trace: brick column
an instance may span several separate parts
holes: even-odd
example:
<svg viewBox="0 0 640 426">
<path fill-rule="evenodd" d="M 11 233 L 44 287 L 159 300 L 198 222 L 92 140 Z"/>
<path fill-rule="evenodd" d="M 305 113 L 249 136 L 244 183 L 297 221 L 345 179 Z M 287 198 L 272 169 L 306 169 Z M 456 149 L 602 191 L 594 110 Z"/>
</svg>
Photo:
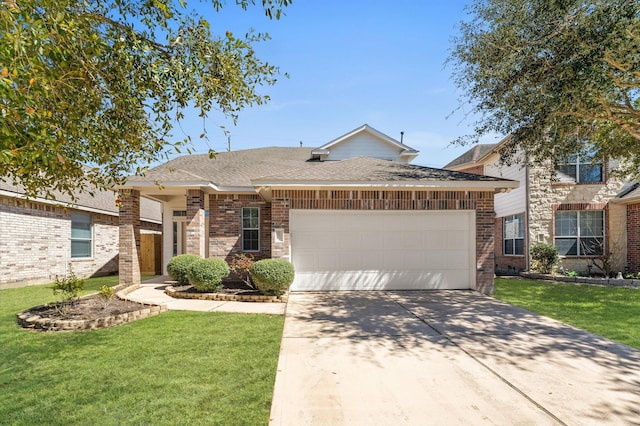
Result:
<svg viewBox="0 0 640 426">
<path fill-rule="evenodd" d="M 136 190 L 126 190 L 120 192 L 121 207 L 119 209 L 119 284 L 128 286 L 140 284 L 140 270 L 139 261 L 140 239 L 140 192 Z"/>
<path fill-rule="evenodd" d="M 186 253 L 199 255 L 201 257 L 205 257 L 206 253 L 205 248 L 205 222 L 204 199 L 204 192 L 200 190 L 187 189 L 187 217 L 186 240 Z"/>
<path fill-rule="evenodd" d="M 271 219 L 272 223 L 271 230 L 271 254 L 272 258 L 282 258 L 290 260 L 290 250 L 289 217 L 289 200 L 279 191 L 273 191 L 273 197 L 271 205 Z"/>
<path fill-rule="evenodd" d="M 495 231 L 494 193 L 489 192 L 484 192 L 479 194 L 476 203 L 476 290 L 482 293 L 490 295 L 494 293 L 494 279 L 495 257 L 494 258 Z"/>
</svg>

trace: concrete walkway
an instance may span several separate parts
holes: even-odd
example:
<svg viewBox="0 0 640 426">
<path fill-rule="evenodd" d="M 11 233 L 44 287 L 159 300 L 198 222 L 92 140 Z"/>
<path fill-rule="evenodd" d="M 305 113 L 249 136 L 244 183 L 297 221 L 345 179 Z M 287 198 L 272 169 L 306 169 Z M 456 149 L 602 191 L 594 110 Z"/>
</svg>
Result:
<svg viewBox="0 0 640 426">
<path fill-rule="evenodd" d="M 640 424 L 640 351 L 636 350 L 476 293 L 464 291 L 409 291 L 405 292 L 352 292 L 292 293 L 289 299 L 271 413 L 271 425 L 464 425 Z"/>
<path fill-rule="evenodd" d="M 232 301 L 217 301 L 173 298 L 163 293 L 166 286 L 165 282 L 171 278 L 164 276 L 141 282 L 141 287 L 128 294 L 127 299 L 142 303 L 166 305 L 168 310 L 188 310 L 192 311 L 221 312 L 254 313 L 283 315 L 286 307 L 285 303 L 238 302 Z"/>
</svg>

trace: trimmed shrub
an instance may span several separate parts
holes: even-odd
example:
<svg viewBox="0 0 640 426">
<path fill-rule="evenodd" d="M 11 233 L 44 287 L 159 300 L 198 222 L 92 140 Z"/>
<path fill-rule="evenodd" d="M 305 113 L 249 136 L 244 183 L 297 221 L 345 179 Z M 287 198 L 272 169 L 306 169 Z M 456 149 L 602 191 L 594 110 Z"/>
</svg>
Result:
<svg viewBox="0 0 640 426">
<path fill-rule="evenodd" d="M 218 292 L 222 287 L 222 280 L 229 275 L 230 269 L 228 265 L 223 259 L 213 258 L 209 258 L 205 259 L 199 259 L 190 264 L 187 270 L 187 274 L 189 282 L 195 289 L 201 292 Z"/>
<path fill-rule="evenodd" d="M 531 248 L 531 257 L 532 261 L 531 266 L 532 271 L 547 274 L 551 273 L 554 267 L 559 262 L 559 256 L 557 248 L 551 244 L 543 243 L 536 243 Z"/>
<path fill-rule="evenodd" d="M 252 280 L 259 291 L 267 295 L 274 295 L 279 296 L 286 292 L 294 279 L 294 267 L 289 261 L 282 259 L 263 259 L 254 263 L 250 271 Z"/>
<path fill-rule="evenodd" d="M 170 259 L 167 265 L 167 271 L 172 279 L 178 283 L 178 285 L 188 285 L 189 281 L 187 275 L 187 270 L 190 264 L 201 258 L 197 255 L 191 254 L 181 254 Z"/>
</svg>

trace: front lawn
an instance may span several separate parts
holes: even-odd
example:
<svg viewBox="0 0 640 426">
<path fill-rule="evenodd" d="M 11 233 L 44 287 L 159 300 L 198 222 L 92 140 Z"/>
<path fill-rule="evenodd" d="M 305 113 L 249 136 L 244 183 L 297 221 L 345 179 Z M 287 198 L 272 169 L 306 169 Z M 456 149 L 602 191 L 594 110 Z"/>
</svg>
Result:
<svg viewBox="0 0 640 426">
<path fill-rule="evenodd" d="M 495 278 L 495 297 L 504 301 L 622 343 L 640 349 L 640 289 L 618 288 L 609 287 L 548 282 L 509 278 Z"/>
<path fill-rule="evenodd" d="M 0 390 L 0 423 L 13 425 L 164 424 L 250 425 L 267 424 L 269 414 L 284 317 L 275 315 L 186 312 L 170 312 L 113 328 L 94 331 L 47 333 L 23 330 L 17 326 L 15 314 L 24 309 L 56 299 L 47 285 L 0 290 Z M 106 282 L 88 280 L 84 288 L 96 290 Z M 117 285 L 117 279 L 110 278 L 106 285 Z"/>
</svg>

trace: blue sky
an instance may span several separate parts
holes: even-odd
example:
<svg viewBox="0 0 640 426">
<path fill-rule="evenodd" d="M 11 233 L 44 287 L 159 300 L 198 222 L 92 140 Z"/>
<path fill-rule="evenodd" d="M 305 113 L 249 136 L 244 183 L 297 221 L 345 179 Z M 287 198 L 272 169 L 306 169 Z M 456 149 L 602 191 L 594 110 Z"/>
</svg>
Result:
<svg viewBox="0 0 640 426">
<path fill-rule="evenodd" d="M 449 145 L 457 137 L 471 132 L 473 120 L 460 111 L 450 115 L 458 106 L 460 93 L 453 84 L 450 66 L 445 66 L 459 22 L 467 17 L 464 7 L 469 1 L 457 0 L 441 1 L 409 0 L 379 1 L 295 0 L 280 20 L 269 21 L 259 7 L 244 12 L 229 0 L 229 5 L 220 13 L 207 16 L 215 33 L 222 34 L 228 29 L 239 35 L 252 28 L 259 32 L 268 32 L 272 39 L 257 46 L 258 56 L 287 72 L 291 77 L 279 79 L 277 86 L 261 88 L 260 92 L 271 96 L 271 103 L 241 111 L 237 125 L 213 113 L 206 121 L 209 139 L 208 144 L 198 138 L 202 130 L 202 118 L 194 117 L 182 122 L 182 131 L 192 137 L 196 152 L 207 152 L 209 146 L 219 152 L 227 150 L 227 137 L 218 129 L 222 123 L 230 131 L 232 150 L 271 146 L 299 146 L 300 141 L 309 148 L 322 145 L 366 123 L 391 137 L 400 139 L 400 132 L 404 131 L 404 143 L 422 152 L 413 163 L 439 168 L 469 148 Z M 174 136 L 183 136 L 179 129 Z"/>
</svg>

